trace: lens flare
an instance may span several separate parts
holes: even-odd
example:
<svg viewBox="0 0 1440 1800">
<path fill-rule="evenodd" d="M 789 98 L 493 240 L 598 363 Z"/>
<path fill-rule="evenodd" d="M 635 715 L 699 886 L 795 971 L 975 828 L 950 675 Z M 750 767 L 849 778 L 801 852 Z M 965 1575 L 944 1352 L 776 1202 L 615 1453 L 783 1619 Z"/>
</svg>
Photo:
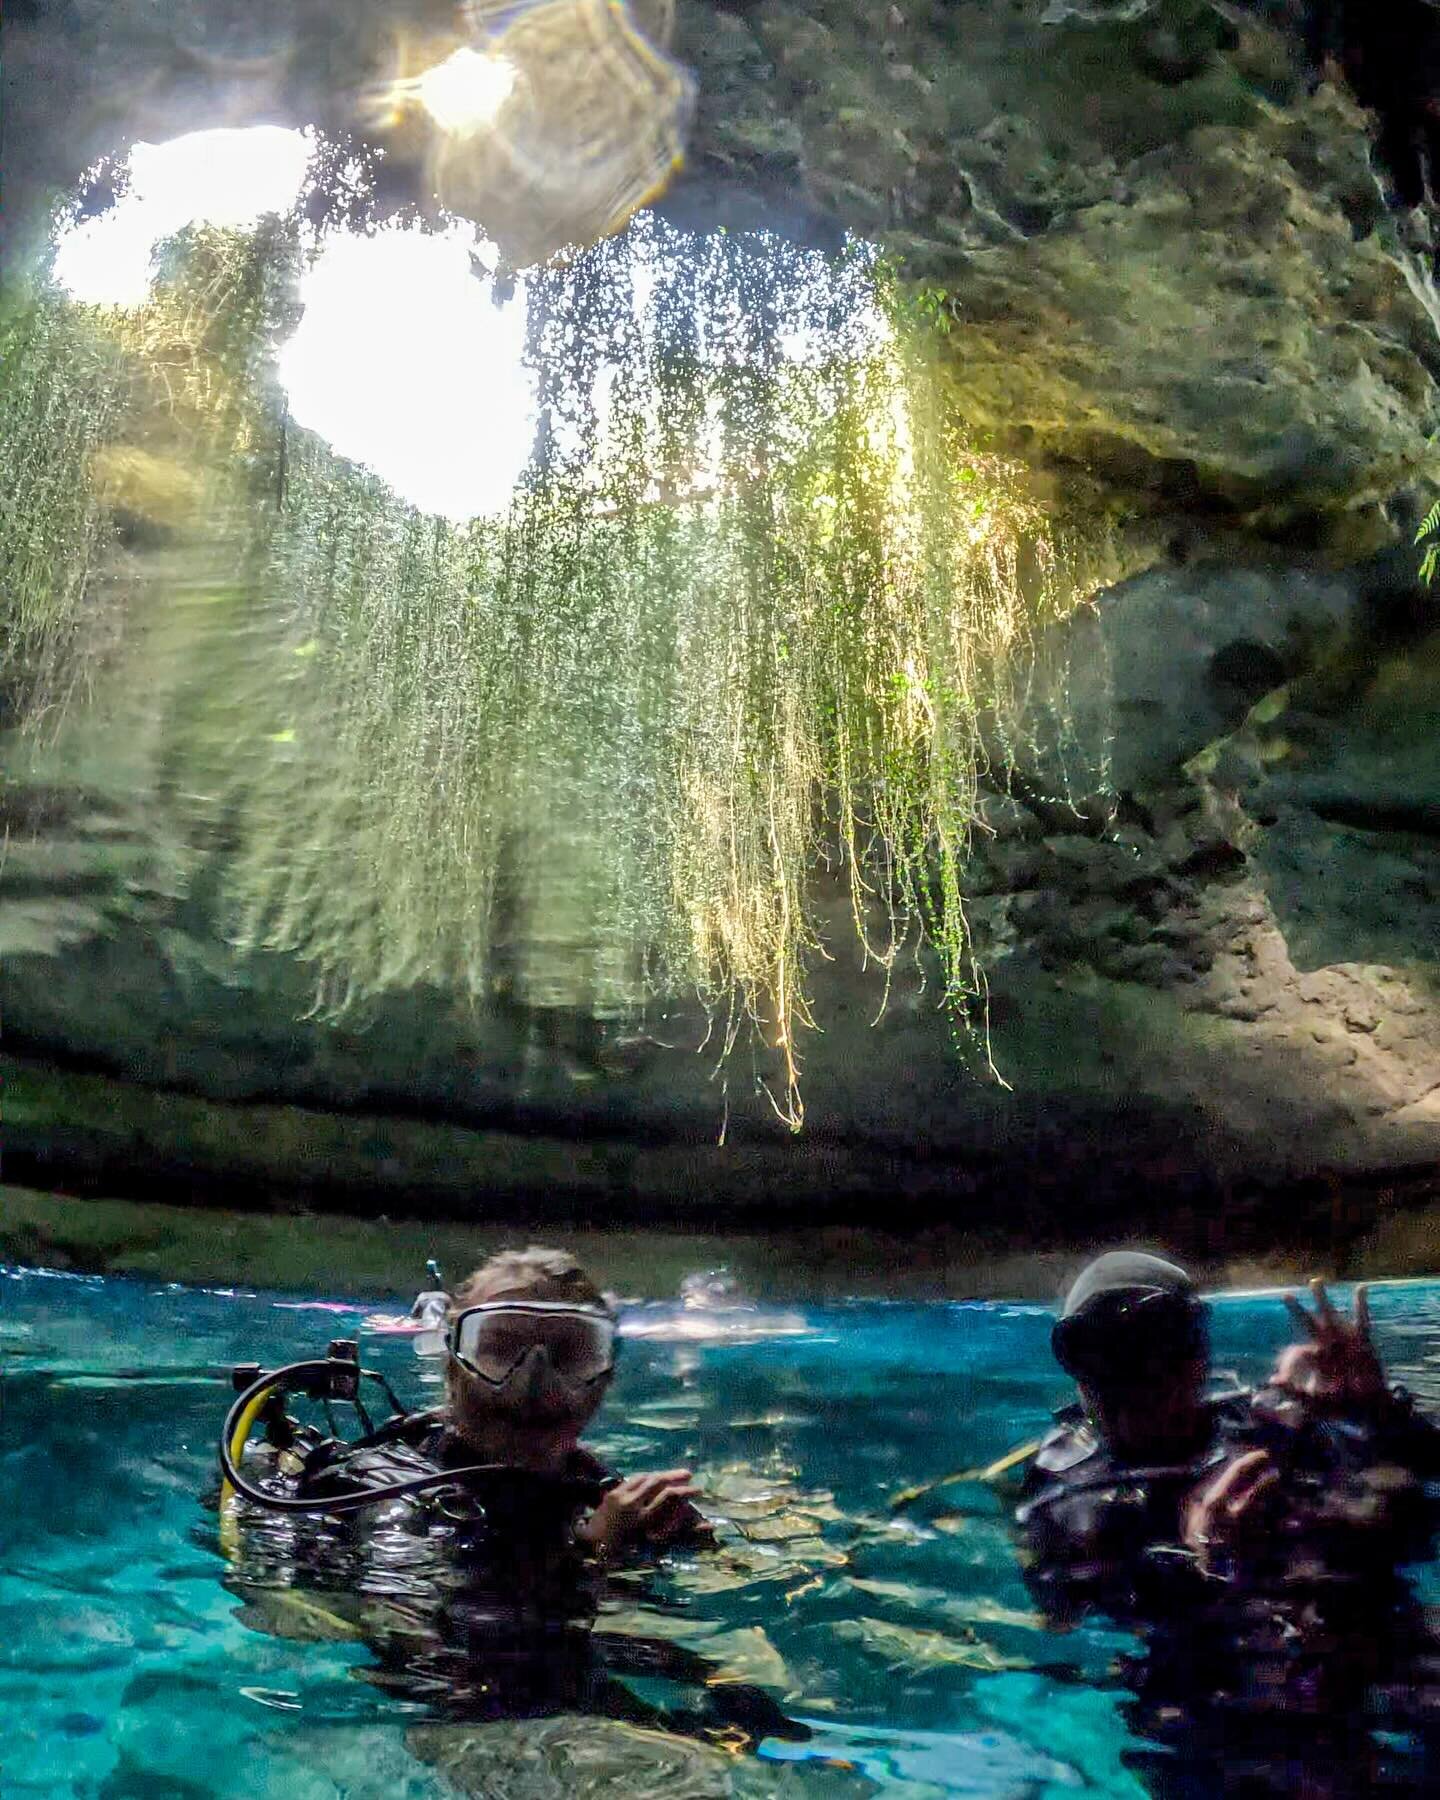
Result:
<svg viewBox="0 0 1440 1800">
<path fill-rule="evenodd" d="M 472 133 L 494 122 L 512 93 L 516 82 L 516 69 L 506 58 L 482 54 L 464 47 L 417 78 L 414 89 L 427 112 L 442 130 L 461 135 Z"/>
</svg>

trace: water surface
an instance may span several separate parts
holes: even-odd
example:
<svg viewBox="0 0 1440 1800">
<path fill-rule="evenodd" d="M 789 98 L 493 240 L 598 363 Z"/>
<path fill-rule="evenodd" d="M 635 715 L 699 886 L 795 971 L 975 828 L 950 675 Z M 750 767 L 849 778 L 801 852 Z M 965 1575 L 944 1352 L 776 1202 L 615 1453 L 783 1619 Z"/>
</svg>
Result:
<svg viewBox="0 0 1440 1800">
<path fill-rule="evenodd" d="M 1098 1624 L 1055 1635 L 1036 1618 L 1016 1564 L 1001 1498 L 975 1486 L 956 1491 L 953 1516 L 896 1516 L 886 1504 L 894 1490 L 949 1470 L 987 1463 L 1041 1429 L 1066 1388 L 1048 1358 L 1048 1310 L 1028 1304 L 858 1304 L 706 1315 L 664 1305 L 631 1308 L 616 1387 L 590 1441 L 620 1468 L 689 1464 L 701 1473 L 724 1545 L 606 1601 L 601 1629 L 693 1648 L 723 1679 L 754 1684 L 812 1733 L 805 1743 L 769 1738 L 736 1757 L 695 1736 L 652 1734 L 593 1717 L 450 1725 L 358 1678 L 372 1660 L 363 1643 L 307 1638 L 294 1617 L 234 1592 L 200 1493 L 211 1481 L 230 1363 L 318 1355 L 332 1335 L 358 1333 L 365 1308 L 330 1314 L 297 1305 L 298 1296 L 196 1289 L 10 1269 L 0 1281 L 0 1451 L 6 1526 L 0 1558 L 0 1697 L 3 1793 L 170 1800 L 272 1795 L 298 1800 L 465 1794 L 884 1794 L 1054 1800 L 1063 1795 L 1144 1796 L 1113 1661 L 1132 1641 Z M 1391 1369 L 1440 1406 L 1440 1283 L 1379 1288 L 1373 1306 Z M 1289 1332 L 1276 1296 L 1237 1296 L 1216 1305 L 1216 1365 L 1253 1380 Z M 419 1405 L 436 1395 L 409 1343 L 366 1336 L 362 1355 Z M 680 1704 L 659 1678 L 645 1698 Z"/>
</svg>

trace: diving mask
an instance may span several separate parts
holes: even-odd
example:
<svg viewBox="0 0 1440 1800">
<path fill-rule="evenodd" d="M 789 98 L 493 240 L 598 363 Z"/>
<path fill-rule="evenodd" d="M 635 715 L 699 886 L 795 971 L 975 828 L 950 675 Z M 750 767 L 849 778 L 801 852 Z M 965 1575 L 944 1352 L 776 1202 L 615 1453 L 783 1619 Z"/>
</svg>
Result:
<svg viewBox="0 0 1440 1800">
<path fill-rule="evenodd" d="M 1158 1370 L 1208 1355 L 1208 1332 L 1203 1308 L 1193 1296 L 1160 1289 L 1102 1292 L 1086 1302 L 1080 1310 L 1056 1321 L 1052 1334 L 1052 1349 L 1062 1368 L 1077 1379 L 1122 1385 L 1144 1383 Z"/>
<path fill-rule="evenodd" d="M 566 1388 L 576 1393 L 593 1385 L 614 1370 L 616 1347 L 616 1320 L 606 1309 L 563 1302 L 495 1300 L 466 1309 L 448 1323 L 446 1342 L 452 1355 L 470 1373 L 495 1390 L 517 1389 L 534 1380 L 537 1370 L 544 1368 Z"/>
</svg>

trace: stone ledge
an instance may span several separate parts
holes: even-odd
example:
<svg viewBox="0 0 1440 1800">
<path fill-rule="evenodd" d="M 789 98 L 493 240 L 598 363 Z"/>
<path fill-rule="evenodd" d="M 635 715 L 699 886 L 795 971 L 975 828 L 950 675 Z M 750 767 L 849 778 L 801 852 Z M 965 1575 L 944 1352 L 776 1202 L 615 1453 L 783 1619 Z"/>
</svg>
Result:
<svg viewBox="0 0 1440 1800">
<path fill-rule="evenodd" d="M 1085 1257 L 1100 1246 L 1094 1239 L 1036 1252 L 954 1226 L 937 1226 L 902 1238 L 880 1230 L 834 1227 L 786 1233 L 557 1229 L 528 1222 L 463 1225 L 404 1218 L 365 1219 L 341 1214 L 281 1214 L 75 1197 L 0 1186 L 0 1263 L 131 1278 L 262 1288 L 280 1292 L 408 1302 L 422 1279 L 425 1260 L 433 1257 L 452 1280 L 500 1247 L 532 1241 L 560 1242 L 576 1253 L 608 1290 L 636 1299 L 674 1299 L 684 1275 L 725 1266 L 754 1300 L 777 1303 L 862 1298 L 921 1300 L 1055 1300 Z M 1366 1238 L 1334 1254 L 1299 1247 L 1250 1256 L 1191 1258 L 1198 1277 L 1210 1289 L 1297 1285 L 1310 1275 L 1376 1279 L 1430 1276 L 1440 1267 L 1440 1184 L 1432 1183 L 1429 1199 L 1394 1208 Z"/>
</svg>

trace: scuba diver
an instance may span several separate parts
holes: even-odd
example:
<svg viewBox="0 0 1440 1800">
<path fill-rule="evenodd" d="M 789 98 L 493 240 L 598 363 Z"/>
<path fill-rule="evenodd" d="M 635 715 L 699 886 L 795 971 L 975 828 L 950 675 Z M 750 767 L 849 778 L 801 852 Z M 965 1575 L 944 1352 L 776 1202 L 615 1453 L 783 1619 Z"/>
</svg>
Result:
<svg viewBox="0 0 1440 1800">
<path fill-rule="evenodd" d="M 1202 1472 L 1225 1461 L 1249 1414 L 1248 1395 L 1209 1395 L 1209 1339 L 1204 1310 L 1188 1274 L 1172 1263 L 1145 1253 L 1110 1252 L 1090 1264 L 1071 1286 L 1051 1336 L 1056 1360 L 1079 1385 L 1080 1401 L 1063 1409 L 1025 1470 L 1018 1521 L 1030 1555 L 1031 1583 L 1049 1614 L 1062 1618 L 1095 1604 L 1108 1611 L 1137 1605 L 1143 1591 L 1173 1578 L 1169 1556 L 1149 1557 L 1146 1547 L 1178 1545 L 1182 1504 Z"/>
<path fill-rule="evenodd" d="M 596 1631 L 607 1567 L 669 1549 L 702 1550 L 713 1541 L 686 1469 L 621 1477 L 605 1468 L 579 1441 L 614 1378 L 617 1318 L 579 1262 L 562 1252 L 533 1248 L 495 1255 L 456 1290 L 445 1319 L 446 1404 L 430 1412 L 407 1413 L 378 1374 L 360 1369 L 353 1344 L 334 1343 L 329 1358 L 265 1375 L 246 1367 L 222 1440 L 221 1533 L 234 1558 L 230 1581 L 251 1612 L 284 1631 L 284 1608 L 273 1605 L 275 1589 L 302 1589 L 301 1630 L 313 1636 L 315 1617 L 329 1618 L 334 1634 L 362 1638 L 376 1659 L 363 1677 L 392 1694 L 436 1707 L 446 1719 L 475 1721 L 585 1711 L 733 1742 L 804 1735 L 763 1692 L 735 1683 L 709 1684 L 719 1671 L 681 1646 Z M 395 1412 L 352 1442 L 299 1425 L 284 1412 L 284 1391 L 357 1403 L 364 1378 L 380 1382 Z M 664 1709 L 643 1699 L 618 1678 L 626 1674 L 670 1681 L 701 1694 L 700 1701 Z M 248 1434 L 262 1423 L 266 1441 L 252 1445 Z"/>
<path fill-rule="evenodd" d="M 1188 1275 L 1172 1263 L 1144 1253 L 1112 1252 L 1092 1263 L 1071 1288 L 1053 1332 L 1054 1354 L 1081 1389 L 1029 1462 L 1017 1515 L 1031 1589 L 1052 1622 L 1065 1626 L 1095 1612 L 1138 1634 L 1145 1651 L 1124 1666 L 1131 1722 L 1148 1746 L 1127 1758 L 1158 1795 L 1293 1794 L 1334 1797 L 1370 1793 L 1383 1776 L 1377 1721 L 1404 1740 L 1406 1757 L 1428 1759 L 1436 1645 L 1398 1567 L 1424 1554 L 1437 1519 L 1426 1483 L 1440 1475 L 1440 1433 L 1387 1381 L 1370 1339 L 1366 1290 L 1359 1289 L 1352 1323 L 1314 1282 L 1315 1312 L 1286 1300 L 1307 1336 L 1283 1352 L 1269 1381 L 1255 1393 L 1208 1394 L 1209 1348 L 1205 1310 Z M 1426 1792 L 1436 1769 L 1428 1773 L 1392 1791 Z"/>
</svg>

